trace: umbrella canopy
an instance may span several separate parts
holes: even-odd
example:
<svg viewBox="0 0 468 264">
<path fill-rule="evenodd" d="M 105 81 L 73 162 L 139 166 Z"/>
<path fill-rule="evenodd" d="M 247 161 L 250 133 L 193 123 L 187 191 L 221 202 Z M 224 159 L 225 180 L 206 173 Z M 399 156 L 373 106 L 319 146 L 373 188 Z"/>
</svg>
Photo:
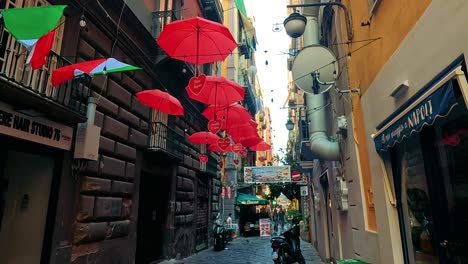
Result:
<svg viewBox="0 0 468 264">
<path fill-rule="evenodd" d="M 257 135 L 253 135 L 255 136 L 241 137 L 234 139 L 236 140 L 242 144 L 244 146 L 249 147 L 254 146 L 258 144 L 264 140 Z"/>
<path fill-rule="evenodd" d="M 156 110 L 172 115 L 184 115 L 184 109 L 179 100 L 174 97 L 166 92 L 156 89 L 151 90 L 147 90 L 139 92 L 136 95 L 137 99 L 142 103 Z"/>
<path fill-rule="evenodd" d="M 207 76 L 203 87 L 201 90 L 197 91 L 193 89 L 189 86 L 186 87 L 186 91 L 191 99 L 207 104 L 220 105 L 226 106 L 243 100 L 245 91 L 240 85 L 233 81 L 228 80 L 223 77 L 211 76 Z"/>
<path fill-rule="evenodd" d="M 229 106 L 210 105 L 210 106 L 206 108 L 202 114 L 204 116 L 209 120 L 223 120 L 221 129 L 225 129 L 236 124 L 244 123 L 252 118 L 249 112 L 245 108 L 240 105 L 236 103 Z"/>
<path fill-rule="evenodd" d="M 46 62 L 46 58 L 52 47 L 55 35 L 55 29 L 63 14 L 66 5 L 52 5 L 50 6 L 45 6 L 22 8 L 12 8 L 0 10 L 1 14 L 4 18 L 5 26 L 10 34 L 14 36 L 18 42 L 25 46 L 28 49 L 29 53 L 26 63 L 30 64 L 33 70 L 42 67 Z"/>
<path fill-rule="evenodd" d="M 248 147 L 252 150 L 257 151 L 266 151 L 271 149 L 271 145 L 270 145 L 267 143 L 263 141 L 253 146 Z"/>
<path fill-rule="evenodd" d="M 198 65 L 224 60 L 237 46 L 236 42 L 228 28 L 219 23 L 198 17 L 194 17 L 188 19 L 175 21 L 166 25 L 157 40 L 157 44 L 172 58 Z"/>
<path fill-rule="evenodd" d="M 242 193 L 238 193 L 237 196 L 237 204 L 240 205 L 264 205 L 268 204 L 268 200 L 256 197 L 256 196 L 249 194 Z"/>
<path fill-rule="evenodd" d="M 188 141 L 199 144 L 215 144 L 220 137 L 213 133 L 205 131 L 201 131 L 203 132 L 197 132 L 188 137 Z"/>
<path fill-rule="evenodd" d="M 113 58 L 103 58 L 100 59 L 78 63 L 73 64 L 63 67 L 57 69 L 52 72 L 52 85 L 56 86 L 60 84 L 77 76 L 84 74 L 97 75 L 101 75 L 111 73 L 127 71 L 136 70 L 140 70 L 141 68 L 124 63 L 117 60 Z"/>
</svg>

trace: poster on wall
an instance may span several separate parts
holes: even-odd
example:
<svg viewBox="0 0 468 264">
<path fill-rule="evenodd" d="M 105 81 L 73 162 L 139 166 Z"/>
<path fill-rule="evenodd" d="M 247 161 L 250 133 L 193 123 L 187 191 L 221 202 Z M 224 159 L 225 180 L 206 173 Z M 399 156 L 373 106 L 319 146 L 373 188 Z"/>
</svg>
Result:
<svg viewBox="0 0 468 264">
<path fill-rule="evenodd" d="M 259 219 L 260 237 L 271 236 L 270 223 L 270 219 L 268 218 L 262 218 L 260 219 Z"/>
<path fill-rule="evenodd" d="M 291 182 L 291 177 L 290 166 L 265 166 L 261 167 L 244 167 L 244 182 L 249 183 L 258 183 Z"/>
</svg>

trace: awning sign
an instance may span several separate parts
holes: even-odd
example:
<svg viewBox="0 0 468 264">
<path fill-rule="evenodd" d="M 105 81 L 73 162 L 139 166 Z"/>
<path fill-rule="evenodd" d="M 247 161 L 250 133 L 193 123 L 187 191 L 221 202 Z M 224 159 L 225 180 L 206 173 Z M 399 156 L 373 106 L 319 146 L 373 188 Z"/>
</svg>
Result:
<svg viewBox="0 0 468 264">
<path fill-rule="evenodd" d="M 415 102 L 419 100 L 421 101 L 409 109 L 403 109 L 395 114 L 401 115 L 397 120 L 392 122 L 391 125 L 384 126 L 374 137 L 374 141 L 377 151 L 384 151 L 393 146 L 397 143 L 402 141 L 405 137 L 409 137 L 412 133 L 421 131 L 424 125 L 432 125 L 438 116 L 439 117 L 447 115 L 456 103 L 456 98 L 453 89 L 451 81 L 448 81 L 435 91 L 422 100 L 419 98 L 415 98 L 411 101 Z M 402 112 L 406 112 L 402 116 Z"/>
<path fill-rule="evenodd" d="M 279 182 L 287 182 L 291 181 L 291 177 L 290 166 L 265 166 L 261 167 L 244 167 L 244 182 L 248 183 L 252 183 Z"/>
<path fill-rule="evenodd" d="M 2 134 L 30 141 L 70 151 L 73 137 L 73 128 L 68 126 L 63 125 L 41 117 L 31 117 L 20 113 L 13 110 L 11 106 L 0 102 L 0 134 Z"/>
</svg>

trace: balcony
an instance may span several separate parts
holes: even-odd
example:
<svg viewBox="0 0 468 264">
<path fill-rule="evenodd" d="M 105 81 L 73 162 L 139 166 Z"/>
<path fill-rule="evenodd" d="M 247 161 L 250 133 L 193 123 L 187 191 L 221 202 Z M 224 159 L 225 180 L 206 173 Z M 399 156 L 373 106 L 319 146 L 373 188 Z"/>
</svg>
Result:
<svg viewBox="0 0 468 264">
<path fill-rule="evenodd" d="M 148 147 L 148 151 L 159 153 L 166 154 L 175 158 L 179 160 L 183 160 L 183 152 L 182 152 L 185 140 L 184 137 L 163 123 L 159 122 L 153 122 L 151 125 L 149 142 Z"/>
<path fill-rule="evenodd" d="M 26 64 L 26 60 L 29 54 L 27 50 L 21 45 L 4 28 L 3 23 L 0 23 L 0 97 L 4 101 L 14 105 L 18 109 L 36 115 L 42 115 L 46 113 L 51 117 L 69 124 L 78 123 L 86 121 L 86 100 L 90 93 L 89 87 L 91 82 L 91 76 L 86 75 L 82 75 L 53 88 L 51 82 L 51 75 L 53 70 L 70 64 L 72 63 L 55 52 L 51 51 L 46 59 L 46 64 L 41 68 L 33 71 L 30 66 Z"/>
<path fill-rule="evenodd" d="M 204 16 L 208 19 L 222 24 L 224 19 L 223 10 L 223 8 L 219 0 L 200 0 L 200 4 L 203 10 Z"/>
</svg>

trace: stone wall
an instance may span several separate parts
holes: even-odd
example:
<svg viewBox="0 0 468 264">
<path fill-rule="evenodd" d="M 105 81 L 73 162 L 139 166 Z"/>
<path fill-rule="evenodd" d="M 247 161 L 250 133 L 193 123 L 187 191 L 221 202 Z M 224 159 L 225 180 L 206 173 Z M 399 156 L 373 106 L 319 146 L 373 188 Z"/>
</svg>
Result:
<svg viewBox="0 0 468 264">
<path fill-rule="evenodd" d="M 137 159 L 137 153 L 147 147 L 147 131 L 150 114 L 149 108 L 141 104 L 135 97 L 135 93 L 151 86 L 152 82 L 150 76 L 143 71 L 127 73 L 117 73 L 111 74 L 107 77 L 93 77 L 91 88 L 93 97 L 98 98 L 98 104 L 95 119 L 95 125 L 101 127 L 101 134 L 99 152 L 99 160 L 95 162 L 89 162 L 86 168 L 81 174 L 81 187 L 79 195 L 79 210 L 76 216 L 72 254 L 72 263 L 129 263 L 133 261 L 135 246 L 135 237 L 131 236 L 130 230 L 136 230 L 130 226 L 137 224 L 130 217 L 133 206 L 134 181 L 140 174 L 136 167 Z M 112 40 L 96 27 L 88 21 L 88 30 L 82 30 L 77 49 L 77 61 L 82 61 L 110 55 Z M 114 54 L 123 57 L 130 57 L 116 46 Z M 104 249 L 110 247 L 115 254 L 111 259 Z M 123 59 L 128 63 L 138 65 L 130 59 Z"/>
</svg>

